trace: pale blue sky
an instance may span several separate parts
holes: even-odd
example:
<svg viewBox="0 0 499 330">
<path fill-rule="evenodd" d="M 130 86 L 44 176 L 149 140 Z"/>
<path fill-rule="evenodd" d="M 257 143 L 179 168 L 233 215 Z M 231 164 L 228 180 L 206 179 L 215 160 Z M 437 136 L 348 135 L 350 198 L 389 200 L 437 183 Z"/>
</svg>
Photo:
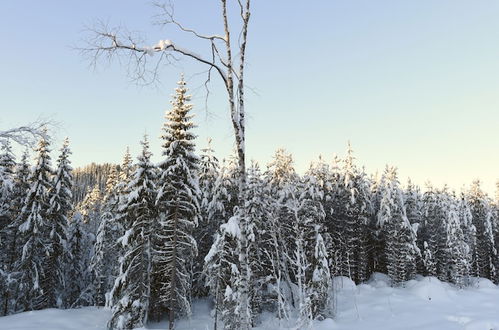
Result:
<svg viewBox="0 0 499 330">
<path fill-rule="evenodd" d="M 413 0 L 315 1 L 253 0 L 253 12 L 249 34 L 247 82 L 257 93 L 248 92 L 248 156 L 266 164 L 277 147 L 284 147 L 293 153 L 298 170 L 304 170 L 320 153 L 330 160 L 332 153 L 343 154 L 348 140 L 352 143 L 360 164 L 364 164 L 371 173 L 388 163 L 398 166 L 403 183 L 409 175 L 421 184 L 428 179 L 438 185 L 445 183 L 457 188 L 477 178 L 484 180 L 486 189 L 491 193 L 499 172 L 499 3 L 494 0 Z M 206 137 L 211 136 L 221 158 L 229 153 L 233 142 L 224 95 L 219 84 L 213 84 L 209 109 L 216 116 L 206 117 L 201 78 L 193 76 L 204 68 L 188 60 L 162 71 L 162 85 L 157 88 L 139 87 L 131 83 L 120 65 L 102 65 L 95 71 L 89 69 L 88 64 L 73 47 L 84 37 L 83 26 L 99 18 L 143 32 L 152 45 L 160 39 L 170 39 L 185 46 L 193 44 L 186 36 L 149 24 L 156 11 L 147 1 L 121 0 L 55 1 L 18 0 L 0 2 L 0 129 L 24 123 L 40 116 L 50 116 L 61 124 L 55 144 L 68 134 L 72 143 L 74 165 L 79 166 L 91 162 L 119 162 L 127 145 L 137 154 L 142 133 L 149 132 L 157 158 L 160 152 L 158 136 L 173 88 L 181 72 L 185 72 L 193 96 L 200 146 L 204 146 Z M 186 24 L 207 32 L 220 30 L 218 1 L 177 0 L 176 13 Z M 195 43 L 194 48 L 201 54 L 203 45 Z"/>
</svg>

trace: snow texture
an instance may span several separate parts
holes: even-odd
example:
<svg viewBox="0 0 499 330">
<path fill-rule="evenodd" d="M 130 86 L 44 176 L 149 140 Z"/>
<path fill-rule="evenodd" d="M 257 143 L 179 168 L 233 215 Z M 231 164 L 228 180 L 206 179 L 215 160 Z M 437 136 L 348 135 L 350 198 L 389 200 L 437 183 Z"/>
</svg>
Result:
<svg viewBox="0 0 499 330">
<path fill-rule="evenodd" d="M 499 314 L 496 309 L 499 304 L 499 287 L 484 279 L 471 279 L 469 288 L 461 289 L 440 281 L 434 277 L 419 277 L 392 287 L 389 278 L 383 274 L 375 273 L 366 284 L 355 285 L 348 277 L 338 277 L 333 280 L 338 308 L 336 320 L 328 319 L 321 321 L 315 321 L 311 327 L 315 330 L 355 330 L 436 329 L 490 330 L 499 329 Z M 19 330 L 29 330 L 48 329 L 55 330 L 106 329 L 106 324 L 111 315 L 108 309 L 92 307 L 64 310 L 49 309 L 33 312 L 28 312 L 0 318 L 0 329 Z M 189 319 L 182 319 L 176 322 L 176 330 L 205 330 L 213 328 L 213 319 L 211 315 L 209 300 L 197 300 L 193 305 L 193 316 Z M 293 319 L 285 321 L 276 319 L 272 314 L 264 313 L 261 317 L 261 322 L 256 329 L 260 330 L 293 329 L 297 321 Z M 167 329 L 167 322 L 149 324 L 146 329 Z"/>
</svg>

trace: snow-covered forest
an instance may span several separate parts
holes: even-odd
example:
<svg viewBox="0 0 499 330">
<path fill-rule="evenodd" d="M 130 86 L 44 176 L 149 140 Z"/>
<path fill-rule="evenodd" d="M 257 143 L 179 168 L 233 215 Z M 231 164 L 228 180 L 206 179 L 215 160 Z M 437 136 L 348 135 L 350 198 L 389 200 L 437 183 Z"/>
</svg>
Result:
<svg viewBox="0 0 499 330">
<path fill-rule="evenodd" d="M 65 140 L 54 163 L 51 159 L 52 147 L 49 137 L 42 136 L 32 154 L 14 155 L 9 139 L 2 139 L 0 165 L 0 316 L 50 308 L 71 309 L 87 306 L 106 307 L 108 329 L 128 329 L 144 327 L 151 323 L 169 320 L 170 328 L 190 318 L 201 302 L 208 309 L 210 328 L 243 329 L 261 326 L 266 314 L 298 329 L 310 328 L 319 321 L 335 320 L 343 309 L 345 291 L 338 288 L 337 279 L 341 278 L 357 284 L 376 281 L 384 272 L 383 283 L 398 291 L 422 275 L 460 291 L 487 279 L 497 284 L 499 280 L 499 195 L 494 198 L 486 194 L 477 180 L 458 193 L 448 187 L 418 186 L 411 182 L 401 182 L 395 167 L 389 166 L 381 173 L 367 173 L 357 161 L 349 144 L 343 158 L 313 160 L 306 173 L 296 173 L 291 155 L 283 149 L 277 150 L 271 162 L 264 167 L 253 161 L 247 170 L 246 188 L 242 194 L 239 190 L 237 155 L 218 160 L 211 145 L 197 140 L 193 130 L 196 126 L 185 81 L 180 79 L 166 116 L 161 136 L 162 150 L 150 150 L 147 135 L 141 139 L 142 152 L 134 157 L 127 150 L 120 165 L 103 164 L 72 170 L 69 139 Z M 152 153 L 162 154 L 162 161 L 156 164 L 151 161 Z"/>
</svg>

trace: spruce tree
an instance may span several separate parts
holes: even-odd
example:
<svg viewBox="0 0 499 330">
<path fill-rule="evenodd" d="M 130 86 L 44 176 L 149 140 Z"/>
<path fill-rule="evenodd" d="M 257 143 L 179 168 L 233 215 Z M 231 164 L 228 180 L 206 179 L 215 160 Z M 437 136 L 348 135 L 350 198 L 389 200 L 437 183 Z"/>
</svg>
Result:
<svg viewBox="0 0 499 330">
<path fill-rule="evenodd" d="M 51 162 L 49 152 L 49 141 L 43 137 L 39 142 L 35 150 L 37 154 L 36 159 L 36 164 L 29 178 L 30 188 L 23 205 L 21 217 L 22 222 L 19 227 L 20 235 L 20 247 L 22 252 L 16 262 L 15 270 L 20 274 L 18 282 L 17 300 L 15 309 L 19 309 L 25 311 L 46 308 L 49 304 L 48 298 L 44 289 L 42 281 L 48 276 L 46 267 L 48 263 L 48 257 L 51 253 L 49 246 L 51 227 L 48 219 L 50 206 L 49 192 L 52 188 L 51 174 L 52 176 Z"/>
<path fill-rule="evenodd" d="M 410 223 L 415 229 L 417 236 L 417 245 L 420 251 L 424 251 L 423 246 L 423 241 L 421 241 L 423 229 L 423 204 L 422 195 L 419 187 L 415 185 L 409 178 L 406 189 L 404 193 L 404 199 L 407 217 Z M 416 268 L 417 272 L 422 274 L 424 271 L 424 265 L 423 260 L 420 254 L 418 254 Z"/>
<path fill-rule="evenodd" d="M 78 299 L 72 304 L 105 306 L 105 295 L 106 291 L 112 284 L 108 281 L 109 267 L 117 257 L 109 248 L 116 243 L 110 240 L 106 237 L 108 224 L 103 220 L 113 215 L 109 212 L 104 218 L 104 213 L 109 211 L 108 194 L 103 194 L 97 183 L 85 196 L 82 202 L 78 204 L 75 216 L 75 222 L 71 224 L 75 233 L 75 235 L 82 234 L 82 238 L 81 242 L 89 253 L 82 252 L 84 257 L 88 256 L 87 269 L 85 272 L 85 288 Z M 114 186 L 106 185 L 106 192 L 110 192 L 114 195 Z M 106 181 L 110 181 L 112 176 L 111 174 Z M 76 259 L 77 253 L 72 256 Z M 79 248 L 75 245 L 74 249 Z M 77 244 L 78 240 L 73 243 Z"/>
<path fill-rule="evenodd" d="M 274 288 L 275 283 L 273 279 L 272 262 L 273 251 L 271 233 L 273 229 L 271 226 L 270 217 L 271 198 L 258 164 L 254 160 L 248 170 L 247 177 L 247 184 L 245 194 L 246 224 L 247 250 L 249 274 L 250 293 L 251 309 L 250 322 L 255 325 L 257 315 L 260 314 L 265 306 L 272 306 L 273 302 L 271 289 Z"/>
<path fill-rule="evenodd" d="M 473 258 L 475 254 L 476 248 L 476 228 L 473 223 L 472 215 L 471 210 L 467 196 L 466 192 L 462 191 L 459 196 L 457 203 L 457 211 L 459 216 L 461 227 L 466 245 L 468 246 L 468 251 L 466 255 L 467 259 L 465 262 L 468 268 L 467 272 L 469 276 L 472 274 L 472 270 Z"/>
<path fill-rule="evenodd" d="M 227 222 L 221 225 L 210 250 L 205 259 L 205 272 L 207 275 L 207 284 L 215 301 L 214 320 L 215 324 L 214 328 L 218 328 L 218 321 L 222 321 L 224 329 L 236 330 L 241 329 L 241 323 L 240 292 L 239 287 L 241 280 L 241 273 L 239 263 L 239 256 L 237 252 L 237 247 L 241 234 L 240 225 L 238 216 L 232 216 Z"/>
<path fill-rule="evenodd" d="M 45 296 L 47 300 L 47 307 L 58 307 L 62 306 L 64 291 L 66 287 L 64 280 L 65 279 L 64 270 L 65 258 L 68 258 L 67 249 L 67 239 L 68 217 L 71 213 L 73 208 L 72 201 L 72 189 L 73 185 L 72 170 L 69 158 L 71 154 L 69 147 L 69 140 L 65 138 L 57 163 L 57 169 L 52 181 L 52 186 L 49 192 L 49 207 L 47 217 L 50 233 L 49 237 L 50 241 L 49 244 L 50 248 L 43 285 Z"/>
<path fill-rule="evenodd" d="M 324 241 L 322 237 L 324 220 L 324 213 L 320 199 L 313 195 L 318 190 L 313 177 L 307 177 L 304 181 L 283 187 L 282 194 L 286 196 L 285 205 L 280 215 L 280 220 L 288 225 L 286 229 L 291 239 L 284 242 L 289 252 L 286 256 L 296 288 L 294 300 L 294 304 L 299 313 L 298 328 L 308 328 L 316 317 L 323 317 L 328 306 L 329 295 L 324 295 L 324 292 L 329 292 L 330 284 L 329 267 L 325 250 Z"/>
<path fill-rule="evenodd" d="M 384 256 L 387 272 L 391 279 L 396 283 L 410 279 L 415 273 L 416 257 L 419 251 L 416 245 L 416 235 L 413 228 L 407 219 L 402 192 L 400 188 L 397 176 L 396 169 L 392 167 L 387 167 L 384 174 L 384 184 L 381 188 L 381 196 L 380 207 L 377 216 L 377 225 L 380 229 L 384 244 Z"/>
<path fill-rule="evenodd" d="M 0 294 L 4 308 L 0 309 L 0 315 L 6 315 L 8 311 L 8 303 L 11 284 L 12 280 L 11 278 L 10 259 L 12 255 L 9 248 L 12 232 L 9 227 L 14 221 L 17 212 L 14 204 L 15 200 L 15 180 L 14 176 L 15 162 L 15 158 L 12 152 L 9 140 L 2 141 L 0 160 Z"/>
<path fill-rule="evenodd" d="M 292 155 L 282 149 L 278 149 L 275 153 L 272 161 L 268 164 L 265 179 L 269 196 L 270 212 L 269 225 L 271 229 L 269 232 L 271 240 L 270 256 L 274 281 L 276 282 L 277 308 L 279 318 L 287 319 L 290 315 L 291 308 L 295 306 L 297 300 L 294 291 L 293 269 L 290 258 L 294 253 L 294 232 L 293 223 L 287 205 L 288 201 L 291 197 L 286 191 L 292 186 L 298 183 L 298 176 L 295 172 Z"/>
<path fill-rule="evenodd" d="M 439 204 L 439 195 L 437 190 L 428 183 L 427 186 L 426 191 L 423 196 L 423 210 L 422 221 L 418 229 L 418 242 L 421 250 L 422 268 L 422 274 L 426 276 L 437 276 L 438 272 L 437 265 L 437 255 L 439 248 L 438 243 L 442 233 L 439 226 L 441 221 L 441 216 L 440 212 L 441 208 Z"/>
<path fill-rule="evenodd" d="M 329 259 L 330 274 L 337 275 L 339 274 L 339 261 L 338 246 L 334 245 L 333 241 L 339 242 L 339 233 L 335 231 L 337 227 L 335 221 L 335 198 L 338 191 L 339 181 L 339 170 L 335 162 L 331 167 L 324 161 L 322 157 L 319 157 L 319 160 L 311 165 L 307 173 L 307 175 L 314 177 L 316 182 L 318 191 L 317 195 L 320 199 L 324 212 L 324 228 L 327 236 L 324 242 L 328 251 Z"/>
<path fill-rule="evenodd" d="M 154 288 L 159 294 L 154 314 L 159 314 L 164 307 L 169 313 L 170 328 L 174 327 L 175 318 L 191 314 L 192 263 L 197 253 L 196 243 L 193 234 L 193 229 L 197 226 L 200 209 L 199 205 L 198 168 L 199 159 L 194 152 L 195 146 L 194 142 L 195 136 L 190 130 L 195 127 L 190 112 L 193 106 L 187 103 L 190 100 L 183 77 L 178 83 L 172 104 L 172 108 L 166 115 L 167 120 L 163 127 L 163 154 L 165 158 L 159 165 L 158 193 L 156 203 L 159 214 L 159 228 L 156 233 L 155 244 L 157 269 L 153 277 Z"/>
<path fill-rule="evenodd" d="M 12 220 L 14 210 L 12 208 L 12 195 L 15 183 L 14 181 L 15 159 L 11 146 L 8 140 L 2 141 L 0 159 L 0 231 L 8 225 Z"/>
<path fill-rule="evenodd" d="M 339 173 L 339 181 L 335 185 L 335 190 L 333 194 L 332 219 L 333 225 L 330 231 L 333 239 L 333 245 L 339 258 L 339 273 L 344 276 L 348 276 L 357 282 L 367 281 L 369 274 L 368 246 L 370 235 L 368 226 L 372 211 L 370 185 L 364 172 L 358 169 L 354 162 L 353 151 L 350 144 L 348 144 L 347 154 L 342 167 Z"/>
<path fill-rule="evenodd" d="M 474 258 L 472 268 L 472 275 L 483 277 L 494 280 L 497 275 L 496 264 L 497 266 L 497 252 L 495 246 L 493 216 L 493 211 L 490 200 L 486 194 L 482 191 L 479 181 L 474 181 L 468 194 L 468 198 L 474 225 L 476 229 L 476 247 L 474 253 Z"/>
<path fill-rule="evenodd" d="M 470 254 L 470 250 L 463 232 L 459 215 L 459 205 L 454 195 L 446 194 L 445 197 L 446 201 L 445 206 L 445 218 L 443 219 L 445 236 L 444 240 L 445 248 L 446 262 L 444 266 L 443 280 L 448 281 L 462 287 L 465 285 L 469 274 L 470 266 L 469 261 L 471 256 Z"/>
<path fill-rule="evenodd" d="M 208 295 L 208 291 L 205 285 L 206 280 L 203 272 L 204 260 L 214 241 L 214 238 L 221 223 L 225 222 L 225 204 L 229 199 L 227 196 L 227 191 L 222 184 L 223 180 L 219 180 L 220 176 L 220 168 L 218 159 L 214 155 L 214 151 L 211 145 L 211 139 L 209 139 L 207 147 L 201 150 L 202 152 L 199 167 L 199 183 L 201 195 L 200 198 L 200 215 L 198 227 L 194 233 L 198 248 L 198 254 L 194 263 L 193 274 L 193 285 L 192 292 L 194 297 L 204 297 Z"/>
<path fill-rule="evenodd" d="M 93 242 L 92 235 L 88 233 L 87 229 L 83 221 L 83 217 L 80 213 L 76 213 L 69 221 L 67 239 L 67 253 L 65 262 L 65 279 L 66 287 L 64 295 L 64 306 L 67 308 L 76 308 L 93 304 L 93 294 L 87 291 L 88 287 L 92 282 L 92 278 L 88 267 L 90 263 Z"/>
<path fill-rule="evenodd" d="M 13 310 L 13 300 L 17 286 L 18 274 L 14 272 L 14 265 L 19 255 L 19 226 L 21 223 L 21 211 L 29 189 L 29 183 L 30 167 L 28 163 L 28 154 L 27 151 L 23 153 L 20 163 L 16 165 L 14 176 L 15 180 L 10 202 L 11 206 L 11 219 L 7 226 L 0 231 L 3 261 L 4 265 L 3 288 L 3 306 L 2 304 L 3 315 L 9 315 Z"/>
<path fill-rule="evenodd" d="M 124 254 L 120 259 L 119 274 L 110 293 L 114 303 L 112 317 L 108 324 L 108 329 L 130 329 L 143 326 L 147 321 L 148 310 L 151 305 L 151 275 L 153 267 L 152 261 L 153 257 L 151 238 L 152 233 L 157 229 L 156 222 L 157 218 L 155 205 L 156 193 L 155 181 L 156 177 L 156 167 L 150 162 L 151 154 L 148 143 L 146 136 L 142 142 L 143 149 L 138 161 L 136 169 L 128 188 L 129 193 L 122 211 L 124 215 L 122 221 L 125 231 L 119 242 L 122 246 Z"/>
<path fill-rule="evenodd" d="M 95 303 L 99 306 L 107 305 L 109 307 L 114 304 L 112 297 L 108 295 L 113 286 L 119 271 L 118 256 L 121 256 L 123 252 L 117 241 L 124 233 L 125 211 L 125 207 L 128 201 L 129 183 L 131 179 L 132 163 L 131 156 L 127 147 L 119 172 L 114 166 L 111 170 L 106 182 L 100 210 L 94 248 L 94 252 L 90 266 L 94 277 L 92 290 L 94 291 Z"/>
<path fill-rule="evenodd" d="M 330 258 L 327 248 L 331 239 L 326 230 L 325 223 L 325 212 L 322 204 L 323 198 L 323 192 L 320 184 L 315 177 L 305 175 L 303 179 L 303 190 L 300 197 L 306 202 L 303 207 L 311 211 L 310 215 L 313 225 L 313 235 L 311 235 L 311 242 L 307 242 L 308 246 L 313 247 L 313 254 L 309 254 L 311 275 L 308 275 L 310 282 L 308 292 L 309 290 L 311 314 L 314 319 L 322 319 L 331 316 L 331 290 L 332 286 L 330 268 L 329 264 Z"/>
</svg>

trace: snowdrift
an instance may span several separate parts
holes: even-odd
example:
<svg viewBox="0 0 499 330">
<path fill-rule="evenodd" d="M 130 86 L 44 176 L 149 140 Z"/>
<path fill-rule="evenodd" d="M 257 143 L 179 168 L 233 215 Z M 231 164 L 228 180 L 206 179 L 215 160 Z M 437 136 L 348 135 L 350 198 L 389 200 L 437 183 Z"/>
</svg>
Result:
<svg viewBox="0 0 499 330">
<path fill-rule="evenodd" d="M 335 319 L 314 322 L 313 330 L 339 329 L 344 330 L 374 330 L 425 329 L 452 330 L 456 329 L 473 330 L 499 330 L 499 287 L 485 279 L 471 279 L 469 287 L 459 289 L 434 277 L 420 277 L 393 287 L 389 278 L 383 274 L 375 273 L 366 284 L 355 285 L 348 277 L 338 277 L 334 279 L 335 299 L 337 314 Z M 0 329 L 11 330 L 38 330 L 42 329 L 59 330 L 104 330 L 111 315 L 109 310 L 103 308 L 89 307 L 80 309 L 64 310 L 49 309 L 33 312 L 28 312 L 0 318 Z M 194 302 L 192 319 L 178 320 L 176 329 L 181 330 L 202 330 L 213 329 L 213 319 L 210 314 L 209 302 L 205 299 Z M 282 321 L 277 319 L 271 314 L 266 313 L 261 316 L 261 323 L 256 329 L 263 330 L 294 329 L 295 320 Z M 167 323 L 149 324 L 147 329 L 167 329 Z"/>
</svg>

